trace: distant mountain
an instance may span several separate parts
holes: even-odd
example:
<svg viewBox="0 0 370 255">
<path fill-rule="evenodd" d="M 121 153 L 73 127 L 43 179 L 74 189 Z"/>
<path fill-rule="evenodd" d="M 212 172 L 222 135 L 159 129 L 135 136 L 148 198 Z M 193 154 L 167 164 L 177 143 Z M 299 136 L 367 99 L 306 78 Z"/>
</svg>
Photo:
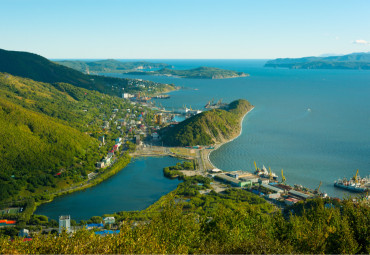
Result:
<svg viewBox="0 0 370 255">
<path fill-rule="evenodd" d="M 185 146 L 204 145 L 208 145 L 226 141 L 236 136 L 240 131 L 240 124 L 241 118 L 254 107 L 246 100 L 240 99 L 231 103 L 224 109 L 215 109 L 203 112 L 187 119 L 172 127 L 166 128 L 161 131 L 163 141 L 166 145 L 175 146 Z"/>
<path fill-rule="evenodd" d="M 353 53 L 346 55 L 339 56 L 319 57 L 315 57 L 293 58 L 280 58 L 273 60 L 268 61 L 265 65 L 265 67 L 281 67 L 295 69 L 361 69 L 370 70 L 370 53 Z"/>
<path fill-rule="evenodd" d="M 166 85 L 148 81 L 141 81 L 140 84 L 145 86 L 139 86 L 135 80 L 94 75 L 88 75 L 67 67 L 55 63 L 43 57 L 36 54 L 25 52 L 9 51 L 0 49 L 0 72 L 5 72 L 10 74 L 27 78 L 37 81 L 51 83 L 62 82 L 71 84 L 76 86 L 109 94 L 121 96 L 122 88 L 129 92 L 142 91 L 161 92 L 164 90 L 169 90 L 174 89 L 174 86 Z"/>
<path fill-rule="evenodd" d="M 154 63 L 143 61 L 129 62 L 125 62 L 119 61 L 112 59 L 106 59 L 108 60 L 90 61 L 71 61 L 73 60 L 55 61 L 59 64 L 79 71 L 85 73 L 124 73 L 130 70 L 150 69 L 157 68 L 162 68 L 171 67 L 170 65 L 162 63 Z"/>
<path fill-rule="evenodd" d="M 182 78 L 186 78 L 207 79 L 224 79 L 228 78 L 245 77 L 250 75 L 242 72 L 238 72 L 234 71 L 211 67 L 200 67 L 195 69 L 185 70 L 177 70 L 165 68 L 157 71 L 150 71 L 142 72 L 144 71 L 133 72 L 129 72 L 126 74 L 145 75 L 155 75 L 174 76 Z"/>
</svg>

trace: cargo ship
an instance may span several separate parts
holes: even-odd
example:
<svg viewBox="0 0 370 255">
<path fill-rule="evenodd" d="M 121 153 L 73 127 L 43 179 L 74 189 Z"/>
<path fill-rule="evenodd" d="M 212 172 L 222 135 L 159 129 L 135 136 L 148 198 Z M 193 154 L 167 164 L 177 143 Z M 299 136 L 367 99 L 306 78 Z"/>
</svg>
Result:
<svg viewBox="0 0 370 255">
<path fill-rule="evenodd" d="M 357 169 L 356 175 L 352 178 L 348 180 L 347 179 L 347 178 L 340 179 L 334 182 L 334 186 L 340 188 L 348 190 L 354 192 L 359 192 L 357 193 L 369 191 L 370 185 L 370 180 L 368 177 L 364 178 L 362 178 L 359 176 L 358 175 L 358 171 Z"/>
<path fill-rule="evenodd" d="M 256 175 L 260 177 L 261 177 L 265 178 L 270 179 L 271 176 L 271 179 L 276 180 L 277 180 L 278 176 L 273 172 L 272 173 L 270 168 L 269 170 L 269 172 L 263 164 L 262 169 L 257 168 L 256 163 L 255 165 L 256 171 L 253 173 Z"/>
</svg>

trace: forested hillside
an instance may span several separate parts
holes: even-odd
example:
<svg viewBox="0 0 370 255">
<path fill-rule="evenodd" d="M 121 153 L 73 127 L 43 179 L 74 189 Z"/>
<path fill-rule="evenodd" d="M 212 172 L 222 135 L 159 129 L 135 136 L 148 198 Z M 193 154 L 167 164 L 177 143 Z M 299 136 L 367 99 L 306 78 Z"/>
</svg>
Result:
<svg viewBox="0 0 370 255">
<path fill-rule="evenodd" d="M 162 139 L 166 145 L 175 146 L 183 146 L 206 145 L 214 144 L 218 142 L 223 142 L 232 138 L 240 132 L 240 124 L 241 118 L 254 107 L 247 101 L 242 99 L 239 99 L 229 104 L 226 109 L 215 109 L 203 112 L 187 119 L 172 127 L 166 128 L 161 131 Z"/>
<path fill-rule="evenodd" d="M 99 148 L 97 138 L 102 130 L 103 121 L 108 120 L 112 113 L 112 109 L 125 109 L 130 107 L 128 102 L 117 97 L 113 97 L 94 91 L 81 88 L 65 83 L 50 84 L 19 77 L 4 73 L 0 73 L 0 195 L 0 202 L 11 198 L 26 197 L 35 193 L 60 187 L 65 187 L 77 181 L 83 180 L 89 172 L 95 170 L 94 164 L 102 158 L 104 154 L 105 147 Z M 106 135 L 107 140 L 110 135 Z"/>
<path fill-rule="evenodd" d="M 112 95 L 121 96 L 123 88 L 128 92 L 137 92 L 141 91 L 153 93 L 168 90 L 173 90 L 174 86 L 166 84 L 162 84 L 149 81 L 140 81 L 139 84 L 136 80 L 93 75 L 88 75 L 62 65 L 57 64 L 43 57 L 36 54 L 26 52 L 8 51 L 0 49 L 0 72 L 5 72 L 14 75 L 32 79 L 32 80 L 54 84 L 58 82 L 68 83 L 80 87 L 101 92 Z"/>
<path fill-rule="evenodd" d="M 268 61 L 265 65 L 265 67 L 281 67 L 295 69 L 359 69 L 370 70 L 370 53 L 353 53 L 346 55 L 340 56 L 318 57 L 291 58 L 280 58 L 273 60 Z"/>
<path fill-rule="evenodd" d="M 81 166 L 75 169 L 73 174 L 82 175 L 86 175 L 86 167 L 93 166 L 90 159 L 96 155 L 98 147 L 98 141 L 93 138 L 42 114 L 33 112 L 16 105 L 1 97 L 0 104 L 0 164 L 1 168 L 0 175 L 0 201 L 18 193 L 21 190 L 23 194 L 34 192 L 39 186 L 48 187 L 56 187 L 57 181 L 56 174 L 62 171 L 68 171 L 64 174 L 69 174 L 68 168 L 79 165 Z"/>
<path fill-rule="evenodd" d="M 112 73 L 110 72 L 119 73 L 123 73 L 129 71 L 127 70 L 145 69 L 160 68 L 169 67 L 169 64 L 159 63 L 154 63 L 143 61 L 124 62 L 112 59 L 106 59 L 108 60 L 88 61 L 80 61 L 72 60 L 54 61 L 57 63 L 84 73 Z"/>
</svg>

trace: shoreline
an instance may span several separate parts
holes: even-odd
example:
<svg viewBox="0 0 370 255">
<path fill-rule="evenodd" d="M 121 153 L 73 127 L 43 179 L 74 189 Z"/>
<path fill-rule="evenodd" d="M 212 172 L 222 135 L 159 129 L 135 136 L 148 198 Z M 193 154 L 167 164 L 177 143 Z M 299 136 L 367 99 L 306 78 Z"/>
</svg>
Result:
<svg viewBox="0 0 370 255">
<path fill-rule="evenodd" d="M 214 168 L 218 168 L 211 162 L 210 158 L 210 154 L 218 149 L 225 144 L 231 142 L 236 139 L 242 134 L 243 128 L 243 123 L 244 119 L 247 115 L 249 113 L 254 109 L 254 105 L 252 108 L 245 113 L 240 122 L 240 131 L 238 135 L 231 139 L 222 143 L 217 144 L 214 149 L 213 149 L 208 152 L 207 153 L 206 159 L 208 164 L 212 166 Z"/>
</svg>

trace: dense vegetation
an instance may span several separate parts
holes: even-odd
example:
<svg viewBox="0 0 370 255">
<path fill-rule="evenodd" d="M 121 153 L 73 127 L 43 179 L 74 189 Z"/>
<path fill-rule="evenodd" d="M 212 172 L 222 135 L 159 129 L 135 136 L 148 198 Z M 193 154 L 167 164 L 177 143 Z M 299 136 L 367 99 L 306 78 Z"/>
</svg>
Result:
<svg viewBox="0 0 370 255">
<path fill-rule="evenodd" d="M 68 83 L 80 87 L 101 92 L 112 95 L 121 96 L 122 90 L 133 93 L 134 92 L 144 91 L 152 93 L 165 91 L 174 89 L 174 86 L 166 84 L 161 84 L 149 81 L 139 81 L 135 80 L 93 75 L 88 75 L 62 65 L 52 62 L 45 58 L 35 54 L 26 52 L 8 51 L 0 49 L 0 72 L 5 72 L 14 75 L 32 79 L 32 80 L 54 84 L 58 82 Z"/>
<path fill-rule="evenodd" d="M 193 161 L 189 161 L 179 162 L 174 166 L 166 167 L 163 169 L 163 173 L 165 177 L 173 179 L 174 178 L 184 179 L 184 175 L 178 170 L 196 170 L 196 163 L 193 159 Z"/>
<path fill-rule="evenodd" d="M 268 61 L 265 65 L 265 67 L 282 67 L 296 69 L 365 69 L 370 70 L 370 53 L 354 53 L 342 56 L 320 57 L 315 57 L 293 58 L 281 58 L 273 60 Z"/>
<path fill-rule="evenodd" d="M 128 70 L 145 69 L 160 68 L 169 67 L 169 64 L 159 63 L 153 63 L 144 61 L 128 62 L 124 62 L 112 59 L 106 59 L 108 60 L 90 61 L 76 61 L 70 60 L 58 61 L 54 61 L 57 63 L 84 73 L 124 73 L 128 71 Z"/>
<path fill-rule="evenodd" d="M 55 235 L 44 235 L 34 237 L 32 241 L 25 242 L 17 238 L 12 241 L 5 237 L 0 238 L 0 253 L 27 253 L 80 254 L 103 253 L 120 254 L 124 253 L 145 254 L 161 253 L 180 254 L 197 253 L 230 254 L 255 253 L 259 254 L 286 253 L 320 254 L 324 253 L 335 254 L 348 254 L 357 253 L 370 254 L 369 235 L 370 212 L 368 206 L 345 201 L 334 207 L 325 207 L 332 201 L 319 199 L 310 201 L 306 205 L 306 209 L 299 213 L 295 213 L 295 207 L 291 208 L 292 214 L 284 215 L 279 211 L 268 213 L 257 209 L 264 202 L 251 200 L 253 195 L 241 190 L 222 195 L 213 194 L 206 203 L 218 202 L 207 214 L 199 214 L 191 210 L 186 209 L 181 202 L 174 203 L 166 201 L 158 214 L 152 214 L 149 218 L 132 221 L 129 217 L 124 221 L 119 234 L 102 237 L 85 230 L 76 232 L 71 238 L 67 233 L 56 238 Z M 229 201 L 235 208 L 228 206 L 220 201 Z M 238 208 L 237 201 L 245 206 Z"/>
<path fill-rule="evenodd" d="M 118 116 L 126 116 L 126 109 L 133 108 L 128 102 L 117 97 L 113 97 L 64 83 L 57 83 L 53 84 L 39 82 L 6 74 L 0 72 L 0 201 L 23 198 L 38 193 L 47 193 L 83 181 L 88 173 L 95 170 L 94 164 L 101 159 L 114 144 L 114 139 L 122 133 L 115 128 L 115 124 L 111 121 L 112 130 L 108 133 L 102 130 L 103 121 L 109 121 L 113 109 L 119 109 Z M 97 138 L 104 134 L 106 139 L 106 145 L 100 147 Z"/>
<path fill-rule="evenodd" d="M 0 161 L 1 170 L 0 183 L 0 200 L 3 200 L 13 195 L 24 188 L 33 193 L 38 186 L 47 187 L 55 187 L 56 181 L 56 174 L 64 170 L 81 163 L 79 175 L 86 175 L 85 169 L 81 164 L 87 164 L 91 167 L 90 155 L 94 155 L 98 149 L 98 144 L 97 140 L 70 127 L 57 122 L 51 118 L 25 109 L 14 104 L 2 98 L 0 102 L 0 152 L 1 156 Z"/>
<path fill-rule="evenodd" d="M 129 72 L 128 74 L 152 75 L 162 75 L 175 76 L 183 78 L 187 78 L 208 79 L 219 79 L 239 77 L 243 77 L 248 76 L 246 73 L 223 69 L 210 67 L 201 67 L 197 68 L 188 70 L 177 70 L 165 68 L 162 69 L 157 71 L 137 72 Z"/>
<path fill-rule="evenodd" d="M 166 145 L 175 146 L 183 146 L 206 145 L 214 144 L 220 142 L 230 139 L 240 132 L 240 124 L 241 118 L 253 107 L 247 100 L 240 99 L 229 104 L 226 109 L 215 109 L 208 111 L 206 111 L 191 117 L 176 125 L 161 130 L 162 139 Z"/>
</svg>

